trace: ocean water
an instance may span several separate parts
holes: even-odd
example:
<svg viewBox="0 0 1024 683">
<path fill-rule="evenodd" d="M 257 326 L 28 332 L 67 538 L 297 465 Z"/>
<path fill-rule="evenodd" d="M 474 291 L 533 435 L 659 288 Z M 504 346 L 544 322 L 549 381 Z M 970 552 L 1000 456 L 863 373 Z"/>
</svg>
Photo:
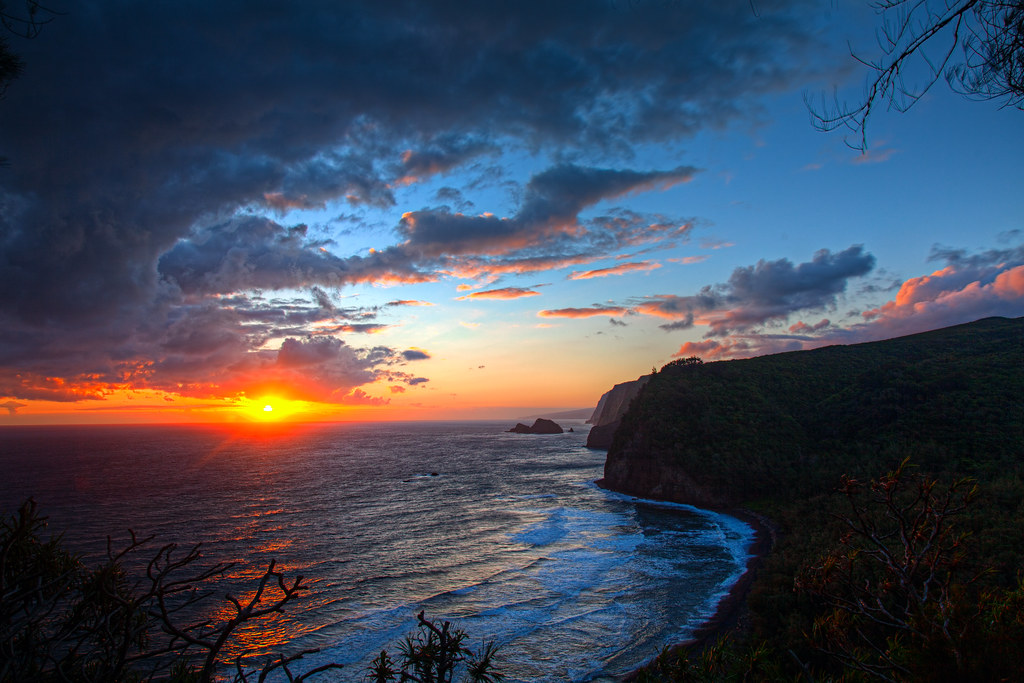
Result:
<svg viewBox="0 0 1024 683">
<path fill-rule="evenodd" d="M 487 638 L 501 644 L 501 669 L 511 681 L 588 681 L 625 674 L 655 656 L 663 646 L 684 639 L 711 614 L 745 564 L 753 530 L 734 518 L 688 507 L 639 500 L 600 489 L 592 483 L 602 475 L 604 452 L 585 448 L 587 425 L 565 420 L 576 431 L 560 435 L 511 435 L 505 422 L 355 423 L 240 428 L 202 426 L 12 427 L 0 429 L 0 507 L 9 515 L 30 494 L 70 546 L 92 559 L 105 552 L 108 534 L 116 548 L 126 543 L 128 529 L 155 538 L 148 548 L 172 542 L 187 546 L 200 542 L 204 562 L 237 562 L 218 588 L 244 594 L 273 559 L 287 575 L 308 577 L 311 593 L 274 623 L 242 631 L 239 646 L 259 652 L 322 648 L 307 664 L 337 661 L 346 668 L 318 680 L 361 681 L 369 660 L 416 627 L 415 613 L 455 621 L 469 632 L 473 645 Z"/>
</svg>

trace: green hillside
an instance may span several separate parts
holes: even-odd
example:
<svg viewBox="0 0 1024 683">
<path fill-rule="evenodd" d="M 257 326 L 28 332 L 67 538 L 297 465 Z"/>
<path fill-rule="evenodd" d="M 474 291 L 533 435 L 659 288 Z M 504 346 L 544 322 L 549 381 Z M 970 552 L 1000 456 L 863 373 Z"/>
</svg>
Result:
<svg viewBox="0 0 1024 683">
<path fill-rule="evenodd" d="M 682 470 L 713 500 L 730 505 L 750 503 L 760 498 L 812 492 L 834 484 L 840 474 L 873 475 L 909 457 L 921 468 L 982 476 L 1016 466 L 1024 452 L 1024 319 L 992 319 L 892 340 L 773 355 L 744 360 L 698 364 L 676 361 L 655 374 L 625 417 L 609 452 L 608 483 L 636 491 L 627 474 L 615 467 L 638 457 L 654 458 L 662 468 Z"/>
<path fill-rule="evenodd" d="M 655 374 L 625 415 L 607 456 L 605 485 L 629 493 L 755 514 L 770 528 L 770 550 L 755 566 L 745 603 L 727 640 L 663 656 L 644 680 L 972 681 L 1024 680 L 1024 319 L 992 319 L 892 340 L 707 364 L 691 359 L 672 362 Z"/>
</svg>

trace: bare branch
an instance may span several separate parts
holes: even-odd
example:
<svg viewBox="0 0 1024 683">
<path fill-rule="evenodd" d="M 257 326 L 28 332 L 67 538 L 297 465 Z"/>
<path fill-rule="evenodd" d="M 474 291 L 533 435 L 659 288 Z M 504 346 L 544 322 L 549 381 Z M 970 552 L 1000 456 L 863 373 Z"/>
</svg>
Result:
<svg viewBox="0 0 1024 683">
<path fill-rule="evenodd" d="M 832 104 L 817 108 L 805 97 L 815 129 L 829 131 L 844 128 L 857 134 L 859 140 L 846 143 L 854 149 L 867 150 L 867 123 L 881 101 L 898 112 L 906 112 L 943 77 L 955 90 L 976 99 L 1003 100 L 1003 106 L 1024 107 L 1024 0 L 1001 2 L 993 0 L 947 0 L 943 2 L 924 0 L 882 0 L 873 5 L 882 18 L 882 26 L 875 34 L 882 56 L 877 59 L 867 59 L 850 51 L 853 59 L 875 73 L 866 86 L 864 96 L 857 105 L 846 104 L 833 95 Z M 925 66 L 926 75 L 923 85 L 910 86 L 905 80 L 908 71 L 917 59 Z M 937 59 L 928 54 L 931 47 L 939 47 Z M 958 47 L 963 54 L 961 63 L 954 60 Z"/>
</svg>

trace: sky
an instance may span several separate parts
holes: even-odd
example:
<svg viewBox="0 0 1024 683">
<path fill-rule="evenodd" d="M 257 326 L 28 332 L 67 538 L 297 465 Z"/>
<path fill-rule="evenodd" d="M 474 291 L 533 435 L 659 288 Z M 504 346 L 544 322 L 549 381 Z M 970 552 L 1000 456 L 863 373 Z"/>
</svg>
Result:
<svg viewBox="0 0 1024 683">
<path fill-rule="evenodd" d="M 861 99 L 870 72 L 851 55 L 878 58 L 877 17 L 865 3 L 824 0 L 688 1 L 637 0 L 332 2 L 54 2 L 50 20 L 34 40 L 8 39 L 26 65 L 0 107 L 0 324 L 0 424 L 513 418 L 595 406 L 603 392 L 682 356 L 719 360 L 890 338 L 994 316 L 1024 316 L 1024 111 L 962 97 L 941 81 L 904 114 L 878 107 L 869 121 L 866 153 L 855 149 L 858 133 L 815 130 L 808 105 Z"/>
</svg>

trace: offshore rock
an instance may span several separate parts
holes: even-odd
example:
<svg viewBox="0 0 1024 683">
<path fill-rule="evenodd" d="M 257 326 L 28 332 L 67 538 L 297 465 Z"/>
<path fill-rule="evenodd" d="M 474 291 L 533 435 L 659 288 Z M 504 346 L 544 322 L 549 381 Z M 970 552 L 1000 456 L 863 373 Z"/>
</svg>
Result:
<svg viewBox="0 0 1024 683">
<path fill-rule="evenodd" d="M 517 423 L 515 427 L 511 428 L 508 432 L 528 434 L 562 434 L 564 431 L 556 422 L 543 418 L 538 418 L 530 427 L 522 423 Z"/>
</svg>

